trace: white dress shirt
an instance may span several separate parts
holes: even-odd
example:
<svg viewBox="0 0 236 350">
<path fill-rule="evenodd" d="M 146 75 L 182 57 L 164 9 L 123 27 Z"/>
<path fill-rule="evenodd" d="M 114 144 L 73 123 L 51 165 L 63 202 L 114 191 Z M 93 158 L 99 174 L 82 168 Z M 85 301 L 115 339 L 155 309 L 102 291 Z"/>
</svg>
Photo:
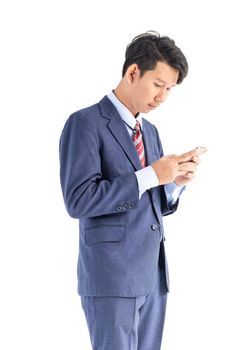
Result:
<svg viewBox="0 0 236 350">
<path fill-rule="evenodd" d="M 132 129 L 134 129 L 137 121 L 139 121 L 142 132 L 142 116 L 140 112 L 135 118 L 133 115 L 125 105 L 121 103 L 112 91 L 107 96 L 113 104 L 117 110 L 122 119 L 126 123 L 127 130 L 132 139 L 133 134 Z M 155 187 L 159 185 L 159 181 L 157 176 L 152 166 L 148 166 L 135 172 L 137 179 L 139 191 L 139 198 L 141 198 L 142 194 L 147 190 L 151 188 Z M 182 192 L 186 187 L 176 185 L 175 183 L 171 183 L 166 185 L 166 191 L 167 199 L 169 203 L 174 204 L 177 199 Z"/>
</svg>

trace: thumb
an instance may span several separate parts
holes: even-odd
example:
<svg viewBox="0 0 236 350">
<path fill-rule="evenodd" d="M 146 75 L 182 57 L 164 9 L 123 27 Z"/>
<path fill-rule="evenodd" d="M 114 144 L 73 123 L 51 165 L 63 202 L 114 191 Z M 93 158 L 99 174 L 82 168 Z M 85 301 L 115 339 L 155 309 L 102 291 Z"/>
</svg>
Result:
<svg viewBox="0 0 236 350">
<path fill-rule="evenodd" d="M 178 163 L 182 163 L 186 162 L 191 161 L 193 157 L 198 156 L 198 152 L 197 148 L 194 149 L 188 152 L 184 153 L 177 157 Z"/>
</svg>

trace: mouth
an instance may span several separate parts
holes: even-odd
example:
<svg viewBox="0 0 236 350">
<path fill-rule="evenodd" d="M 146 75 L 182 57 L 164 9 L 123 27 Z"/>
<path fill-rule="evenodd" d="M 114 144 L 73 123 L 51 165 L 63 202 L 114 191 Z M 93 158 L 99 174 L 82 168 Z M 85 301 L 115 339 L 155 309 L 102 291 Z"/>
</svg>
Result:
<svg viewBox="0 0 236 350">
<path fill-rule="evenodd" d="M 149 107 L 152 109 L 154 109 L 158 107 L 159 105 L 160 104 L 155 105 L 149 104 Z"/>
</svg>

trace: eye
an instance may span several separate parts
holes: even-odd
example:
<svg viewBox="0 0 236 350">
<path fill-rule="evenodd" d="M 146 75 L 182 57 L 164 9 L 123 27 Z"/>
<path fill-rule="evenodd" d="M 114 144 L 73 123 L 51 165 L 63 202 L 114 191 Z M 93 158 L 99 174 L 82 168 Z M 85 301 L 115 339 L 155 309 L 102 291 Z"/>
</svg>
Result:
<svg viewBox="0 0 236 350">
<path fill-rule="evenodd" d="M 154 86 L 158 87 L 162 87 L 162 86 L 156 83 L 154 83 Z"/>
</svg>

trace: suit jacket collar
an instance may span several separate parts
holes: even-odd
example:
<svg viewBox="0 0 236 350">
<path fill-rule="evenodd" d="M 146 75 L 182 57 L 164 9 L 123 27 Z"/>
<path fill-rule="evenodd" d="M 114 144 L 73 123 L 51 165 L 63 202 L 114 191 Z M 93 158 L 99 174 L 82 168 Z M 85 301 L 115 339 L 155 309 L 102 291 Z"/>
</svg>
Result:
<svg viewBox="0 0 236 350">
<path fill-rule="evenodd" d="M 131 138 L 127 131 L 126 127 L 121 117 L 115 107 L 106 95 L 98 104 L 101 112 L 101 116 L 109 120 L 107 126 L 108 128 L 122 148 L 124 152 L 136 170 L 142 169 L 140 161 L 136 150 Z"/>
</svg>

